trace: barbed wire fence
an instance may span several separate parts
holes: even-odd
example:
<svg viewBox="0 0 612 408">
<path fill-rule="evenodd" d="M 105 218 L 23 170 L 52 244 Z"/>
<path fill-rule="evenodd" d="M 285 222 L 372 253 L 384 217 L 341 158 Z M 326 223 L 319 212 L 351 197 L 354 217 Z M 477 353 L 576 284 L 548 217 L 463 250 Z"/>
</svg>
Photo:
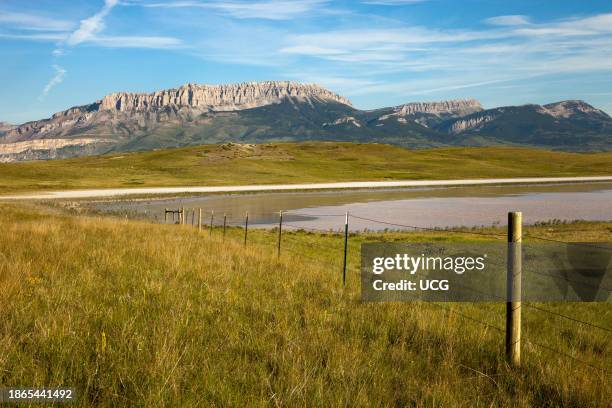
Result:
<svg viewBox="0 0 612 408">
<path fill-rule="evenodd" d="M 284 252 L 307 259 L 335 270 L 341 270 L 343 287 L 346 283 L 348 244 L 350 238 L 359 232 L 349 232 L 350 219 L 354 219 L 388 227 L 394 227 L 396 231 L 417 231 L 469 235 L 492 240 L 506 240 L 510 235 L 498 232 L 475 231 L 465 228 L 436 228 L 406 224 L 348 213 L 342 214 L 315 214 L 279 211 L 272 213 L 258 213 L 257 216 L 278 216 L 279 225 L 271 228 L 277 234 L 276 249 L 278 258 Z M 206 226 L 211 237 L 215 228 L 221 229 L 222 238 L 226 240 L 228 229 L 243 230 L 244 235 L 232 238 L 243 239 L 244 246 L 248 245 L 249 214 L 245 213 L 243 217 L 223 214 L 222 223 L 214 224 L 214 212 L 211 211 L 208 225 L 204 224 L 204 214 L 201 209 L 191 209 L 179 208 L 175 210 L 165 208 L 164 213 L 164 223 L 168 223 L 170 213 L 174 224 L 196 226 L 200 232 Z M 591 329 L 606 333 L 606 347 L 610 339 L 611 328 L 530 303 L 519 304 L 535 312 L 576 324 Z M 560 357 L 566 358 L 585 367 L 607 375 L 612 375 L 612 369 L 583 360 L 561 350 L 523 336 L 519 340 L 523 340 L 528 344 Z M 477 325 L 508 335 L 508 327 L 504 328 L 461 312 L 450 306 L 434 302 L 426 302 L 429 306 L 441 310 Z M 337 229 L 327 229 L 304 225 L 295 220 L 283 219 L 283 215 L 303 217 L 329 217 L 344 218 L 344 223 L 339 225 Z M 337 240 L 335 245 L 325 245 L 311 241 L 307 242 L 296 240 L 296 234 L 283 234 L 283 228 L 295 233 L 300 232 L 320 234 L 319 236 Z M 581 243 L 569 242 L 536 235 L 530 233 L 521 235 L 525 238 L 568 245 L 581 245 Z M 500 303 L 509 299 L 473 288 L 466 288 L 492 298 L 497 298 Z M 326 256 L 314 256 L 306 254 L 300 247 L 306 247 Z M 590 248 L 612 250 L 611 247 L 594 245 L 590 243 L 583 243 Z M 328 256 L 343 258 L 343 263 L 331 261 Z M 375 236 L 379 240 L 383 238 L 385 230 Z M 611 288 L 599 287 L 603 291 L 611 292 Z M 569 283 L 576 282 L 564 277 L 560 277 Z M 531 271 L 532 273 L 548 275 L 537 271 Z M 269 229 L 271 223 L 265 223 Z M 262 245 L 267 242 L 255 242 Z"/>
</svg>

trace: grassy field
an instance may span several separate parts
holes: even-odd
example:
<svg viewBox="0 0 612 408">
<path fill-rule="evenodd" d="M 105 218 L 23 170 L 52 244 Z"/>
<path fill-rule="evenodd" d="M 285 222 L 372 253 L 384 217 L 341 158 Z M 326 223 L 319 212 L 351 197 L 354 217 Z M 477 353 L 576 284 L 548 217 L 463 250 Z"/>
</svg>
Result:
<svg viewBox="0 0 612 408">
<path fill-rule="evenodd" d="M 504 305 L 494 303 L 438 305 L 421 303 L 362 304 L 359 300 L 358 267 L 360 242 L 383 239 L 381 234 L 351 235 L 348 284 L 344 290 L 340 282 L 342 241 L 333 235 L 297 231 L 284 234 L 284 255 L 276 259 L 275 231 L 252 230 L 246 250 L 241 242 L 242 230 L 232 228 L 223 242 L 217 229 L 211 237 L 192 228 L 86 216 L 66 216 L 57 211 L 3 204 L 0 221 L 0 385 L 76 386 L 81 406 L 434 406 L 583 407 L 608 406 L 612 389 L 609 373 L 588 367 L 565 356 L 531 344 L 523 346 L 524 367 L 511 371 L 503 359 L 503 333 L 462 316 L 504 327 Z M 596 366 L 611 367 L 608 332 L 524 308 L 524 336 Z M 564 240 L 609 240 L 612 223 L 579 223 L 528 227 L 526 232 Z M 543 307 L 606 327 L 612 326 L 609 304 L 547 305 Z M 409 233 L 385 233 L 385 240 L 417 241 L 486 239 L 475 235 L 444 232 Z"/>
<path fill-rule="evenodd" d="M 75 189 L 79 188 L 208 185 L 224 185 L 379 180 L 447 179 L 502 177 L 611 175 L 612 171 L 612 153 L 585 154 L 554 152 L 534 149 L 516 148 L 449 148 L 413 151 L 388 145 L 372 144 L 331 143 L 284 143 L 257 145 L 213 145 L 145 152 L 61 160 L 0 164 L 0 194 L 29 191 Z"/>
</svg>

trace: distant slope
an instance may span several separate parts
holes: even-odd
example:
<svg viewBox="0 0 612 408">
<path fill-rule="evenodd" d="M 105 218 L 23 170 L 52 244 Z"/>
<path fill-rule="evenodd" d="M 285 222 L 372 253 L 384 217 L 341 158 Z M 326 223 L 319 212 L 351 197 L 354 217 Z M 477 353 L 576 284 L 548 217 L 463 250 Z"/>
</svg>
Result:
<svg viewBox="0 0 612 408">
<path fill-rule="evenodd" d="M 15 126 L 9 123 L 0 121 L 0 136 L 4 135 L 6 133 L 16 127 Z"/>
<path fill-rule="evenodd" d="M 14 192 L 114 187 L 151 187 L 204 185 L 286 184 L 343 181 L 366 181 L 515 177 L 612 175 L 612 153 L 585 154 L 556 152 L 521 148 L 444 148 L 412 151 L 391 145 L 343 143 L 309 143 L 236 144 L 208 145 L 155 151 L 58 160 L 0 164 L 0 194 L 6 194 Z"/>
<path fill-rule="evenodd" d="M 544 146 L 550 148 L 563 147 L 570 150 L 596 150 L 604 148 L 609 150 L 612 139 L 612 119 L 603 111 L 596 109 L 582 101 L 565 101 L 542 106 L 538 105 L 511 106 L 484 110 L 442 123 L 435 128 L 448 134 L 457 136 L 453 144 L 468 144 L 467 140 L 474 140 L 473 135 L 485 140 L 489 138 L 504 142 L 520 145 Z"/>
<path fill-rule="evenodd" d="M 612 151 L 612 117 L 582 101 L 565 101 L 552 104 L 502 107 L 484 110 L 478 101 L 471 99 L 434 102 L 419 102 L 367 111 L 355 109 L 347 99 L 319 86 L 292 82 L 270 81 L 224 85 L 206 85 L 188 84 L 178 88 L 149 93 L 113 93 L 91 104 L 72 108 L 55 114 L 51 118 L 0 129 L 0 162 L 62 158 L 111 153 L 228 142 L 261 143 L 275 141 L 340 141 L 388 143 L 411 148 L 426 148 L 448 146 L 487 146 L 502 145 L 544 147 L 548 149 L 576 151 Z"/>
</svg>

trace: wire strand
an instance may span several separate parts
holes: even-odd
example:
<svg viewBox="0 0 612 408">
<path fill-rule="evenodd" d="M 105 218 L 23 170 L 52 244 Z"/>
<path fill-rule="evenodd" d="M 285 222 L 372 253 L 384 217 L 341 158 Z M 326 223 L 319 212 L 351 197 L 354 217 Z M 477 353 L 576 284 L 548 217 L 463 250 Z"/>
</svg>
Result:
<svg viewBox="0 0 612 408">
<path fill-rule="evenodd" d="M 525 306 L 529 308 L 553 315 L 572 321 L 589 326 L 595 328 L 603 330 L 607 332 L 612 332 L 612 329 L 597 325 L 596 324 L 579 319 L 556 312 L 526 303 L 525 302 Z"/>
<path fill-rule="evenodd" d="M 489 233 L 470 231 L 447 229 L 440 229 L 425 227 L 394 223 L 386 221 L 380 220 L 349 214 L 349 216 L 358 219 L 373 222 L 385 225 L 395 226 L 405 228 L 410 228 L 418 230 L 430 231 L 439 232 L 445 232 L 460 233 L 478 235 L 483 236 L 487 236 L 500 238 L 506 235 Z"/>
</svg>

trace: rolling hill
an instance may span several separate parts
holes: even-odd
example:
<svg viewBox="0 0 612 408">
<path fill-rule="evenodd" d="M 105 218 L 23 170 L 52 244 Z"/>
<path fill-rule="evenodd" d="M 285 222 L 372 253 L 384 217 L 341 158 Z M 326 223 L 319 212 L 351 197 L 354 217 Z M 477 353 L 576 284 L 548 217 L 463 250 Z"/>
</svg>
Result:
<svg viewBox="0 0 612 408">
<path fill-rule="evenodd" d="M 109 154 L 104 156 L 73 158 L 58 160 L 6 163 L 0 163 L 0 195 L 20 192 L 77 189 L 129 187 L 218 186 L 260 184 L 284 184 L 359 181 L 424 180 L 528 177 L 600 176 L 612 174 L 612 153 L 571 153 L 512 147 L 485 147 L 463 148 L 459 147 L 413 150 L 390 145 L 367 143 L 305 142 L 303 143 L 227 144 L 207 145 L 139 152 Z"/>
</svg>

